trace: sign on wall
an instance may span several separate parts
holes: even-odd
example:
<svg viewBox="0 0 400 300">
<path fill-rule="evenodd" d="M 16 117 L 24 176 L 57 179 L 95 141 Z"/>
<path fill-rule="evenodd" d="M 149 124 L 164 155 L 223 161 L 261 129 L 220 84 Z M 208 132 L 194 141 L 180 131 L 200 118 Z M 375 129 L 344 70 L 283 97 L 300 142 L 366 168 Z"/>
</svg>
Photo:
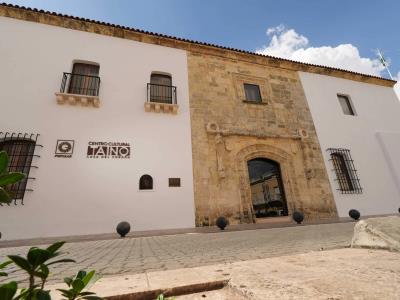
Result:
<svg viewBox="0 0 400 300">
<path fill-rule="evenodd" d="M 129 159 L 131 151 L 130 144 L 125 142 L 94 142 L 92 141 L 88 143 L 87 154 L 87 158 L 110 158 Z"/>
<path fill-rule="evenodd" d="M 55 152 L 55 157 L 71 158 L 73 153 L 74 147 L 74 140 L 57 140 L 57 142 Z"/>
</svg>

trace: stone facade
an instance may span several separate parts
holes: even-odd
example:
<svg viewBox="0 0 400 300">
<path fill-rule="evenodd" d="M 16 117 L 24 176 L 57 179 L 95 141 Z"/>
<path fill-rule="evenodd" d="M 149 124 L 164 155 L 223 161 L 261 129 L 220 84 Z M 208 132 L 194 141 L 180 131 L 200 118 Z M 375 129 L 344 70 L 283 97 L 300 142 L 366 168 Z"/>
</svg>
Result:
<svg viewBox="0 0 400 300">
<path fill-rule="evenodd" d="M 223 215 L 229 218 L 231 223 L 256 222 L 253 211 L 247 161 L 256 158 L 265 158 L 273 160 L 280 164 L 284 189 L 288 205 L 289 215 L 296 209 L 303 211 L 308 219 L 337 217 L 336 209 L 312 119 L 297 72 L 208 54 L 201 51 L 188 52 L 189 89 L 191 113 L 195 200 L 196 210 L 196 226 L 204 226 L 213 224 L 218 216 Z M 256 84 L 260 86 L 262 102 L 257 104 L 245 101 L 245 97 L 243 83 Z"/>
</svg>

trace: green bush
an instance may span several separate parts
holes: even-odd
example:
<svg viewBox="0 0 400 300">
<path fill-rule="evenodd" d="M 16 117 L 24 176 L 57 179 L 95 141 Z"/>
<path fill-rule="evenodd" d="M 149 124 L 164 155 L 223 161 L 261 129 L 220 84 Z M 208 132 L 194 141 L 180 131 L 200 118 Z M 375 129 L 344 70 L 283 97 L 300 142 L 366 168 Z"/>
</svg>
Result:
<svg viewBox="0 0 400 300">
<path fill-rule="evenodd" d="M 4 203 L 9 204 L 12 200 L 13 195 L 12 194 L 8 189 L 9 186 L 22 180 L 25 178 L 25 174 L 18 172 L 8 172 L 9 159 L 7 153 L 4 151 L 0 151 L 0 203 Z"/>
<path fill-rule="evenodd" d="M 44 288 L 50 273 L 49 267 L 54 264 L 76 262 L 71 259 L 54 259 L 62 253 L 58 250 L 63 246 L 65 242 L 61 242 L 57 242 L 44 249 L 33 247 L 29 249 L 26 257 L 15 255 L 9 255 L 8 257 L 10 260 L 0 264 L 0 276 L 7 276 L 7 273 L 1 271 L 10 264 L 14 264 L 27 273 L 29 281 L 29 287 L 18 290 L 18 284 L 14 281 L 9 282 L 0 286 L 0 300 L 51 300 L 50 291 Z M 66 290 L 61 289 L 59 290 L 66 299 L 71 300 L 83 299 L 88 300 L 98 300 L 102 299 L 93 293 L 82 291 L 94 282 L 95 270 L 88 273 L 84 271 L 79 271 L 75 278 L 68 277 L 64 279 L 70 289 Z"/>
<path fill-rule="evenodd" d="M 103 299 L 97 296 L 92 292 L 86 292 L 82 290 L 89 287 L 95 280 L 95 271 L 90 271 L 88 274 L 84 271 L 79 271 L 77 275 L 73 278 L 74 277 L 68 277 L 64 278 L 64 282 L 66 283 L 69 288 L 68 290 L 64 289 L 58 289 L 66 299 L 71 300 L 78 299 L 94 300 L 98 300 Z"/>
<path fill-rule="evenodd" d="M 57 242 L 44 249 L 33 247 L 29 249 L 26 257 L 22 257 L 17 255 L 8 255 L 10 260 L 0 264 L 0 277 L 9 275 L 3 271 L 9 264 L 14 264 L 27 273 L 29 280 L 29 287 L 18 290 L 18 286 L 17 282 L 13 281 L 0 285 L 0 300 L 51 300 L 50 291 L 44 289 L 47 280 L 50 274 L 49 266 L 60 263 L 75 262 L 73 259 L 63 259 L 53 260 L 62 253 L 58 250 L 66 243 L 65 242 Z M 83 290 L 95 281 L 95 270 L 88 273 L 80 270 L 74 278 L 70 277 L 65 278 L 64 281 L 70 289 L 59 289 L 63 296 L 70 300 L 98 300 L 103 299 L 90 292 L 86 292 Z M 4 203 L 8 204 L 12 201 L 13 195 L 9 190 L 9 186 L 24 179 L 25 175 L 19 172 L 8 172 L 9 159 L 6 151 L 0 151 L 0 203 Z"/>
</svg>

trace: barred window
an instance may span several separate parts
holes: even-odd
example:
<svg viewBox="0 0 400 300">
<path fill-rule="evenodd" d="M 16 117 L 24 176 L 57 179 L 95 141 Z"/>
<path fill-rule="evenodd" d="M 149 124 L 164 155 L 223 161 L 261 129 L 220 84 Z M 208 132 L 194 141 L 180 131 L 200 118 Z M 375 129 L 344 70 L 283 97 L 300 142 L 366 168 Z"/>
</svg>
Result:
<svg viewBox="0 0 400 300">
<path fill-rule="evenodd" d="M 332 162 L 336 176 L 336 181 L 338 182 L 339 190 L 344 194 L 362 193 L 362 188 L 357 174 L 357 170 L 355 169 L 354 162 L 350 154 L 350 150 L 346 149 L 339 149 L 329 148 L 328 150 L 330 153 L 330 160 Z"/>
<path fill-rule="evenodd" d="M 8 188 L 12 195 L 14 200 L 19 199 L 23 199 L 26 189 L 28 177 L 31 166 L 32 160 L 34 153 L 36 143 L 34 140 L 26 139 L 21 139 L 7 138 L 0 141 L 0 151 L 5 151 L 9 157 L 9 161 L 8 172 L 20 172 L 26 175 L 25 179 L 17 183 L 10 185 Z"/>
<path fill-rule="evenodd" d="M 153 188 L 153 178 L 149 175 L 145 174 L 147 175 L 142 175 L 139 182 L 139 189 L 142 190 L 152 190 Z"/>
<path fill-rule="evenodd" d="M 173 104 L 173 92 L 174 94 L 172 83 L 172 77 L 169 75 L 156 73 L 152 73 L 151 75 L 150 82 L 150 101 L 152 102 L 165 103 Z"/>
</svg>

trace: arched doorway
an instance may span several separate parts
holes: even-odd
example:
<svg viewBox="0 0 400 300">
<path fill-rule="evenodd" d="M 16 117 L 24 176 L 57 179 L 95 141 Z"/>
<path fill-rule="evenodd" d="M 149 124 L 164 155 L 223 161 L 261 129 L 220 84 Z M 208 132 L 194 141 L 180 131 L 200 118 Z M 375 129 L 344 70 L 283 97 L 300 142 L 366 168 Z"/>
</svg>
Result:
<svg viewBox="0 0 400 300">
<path fill-rule="evenodd" d="M 288 216 L 288 211 L 287 204 L 284 190 L 282 182 L 281 172 L 279 163 L 275 162 L 275 161 L 263 158 L 256 158 L 248 161 L 247 163 L 250 182 L 251 196 L 254 214 L 258 218 L 273 217 Z"/>
</svg>

